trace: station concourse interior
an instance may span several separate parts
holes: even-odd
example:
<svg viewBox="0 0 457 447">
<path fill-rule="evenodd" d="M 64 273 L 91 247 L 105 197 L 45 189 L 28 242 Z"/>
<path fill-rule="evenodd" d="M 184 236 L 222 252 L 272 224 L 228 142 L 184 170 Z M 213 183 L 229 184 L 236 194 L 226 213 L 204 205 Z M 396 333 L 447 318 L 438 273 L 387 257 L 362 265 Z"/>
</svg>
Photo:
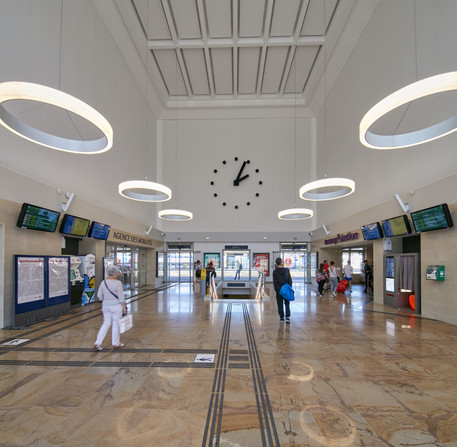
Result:
<svg viewBox="0 0 457 447">
<path fill-rule="evenodd" d="M 370 125 L 369 141 L 394 142 L 429 134 L 453 122 L 457 101 L 457 3 L 453 0 L 235 0 L 205 1 L 179 0 L 0 0 L 0 375 L 0 446 L 303 446 L 457 446 L 457 299 L 456 219 L 457 203 L 457 136 L 455 132 L 408 147 L 379 151 L 363 143 L 363 118 L 375 104 L 408 85 L 423 86 L 426 78 L 449 83 L 390 110 Z M 110 330 L 99 352 L 93 347 L 103 316 L 96 293 L 111 263 L 117 264 L 133 328 L 120 335 L 125 347 L 112 348 Z M 280 321 L 272 278 L 278 256 L 291 273 L 295 294 L 289 322 Z M 352 194 L 333 200 L 305 201 L 298 192 L 313 181 L 336 178 L 355 182 Z M 345 292 L 318 294 L 316 271 L 324 260 L 335 262 L 341 278 L 349 260 L 353 268 L 352 282 Z M 123 182 L 153 182 L 169 200 L 160 202 L 133 200 L 122 192 Z M 92 111 L 81 117 L 70 103 L 51 105 L 39 96 L 20 96 L 44 85 L 58 97 L 84 102 Z M 23 219 L 26 206 L 54 213 L 56 228 L 27 229 Z M 430 208 L 441 210 L 446 222 L 436 231 L 420 231 L 415 215 Z M 214 294 L 195 278 L 195 261 L 215 266 Z M 383 221 L 408 225 L 403 236 L 388 236 Z M 281 211 L 305 210 L 308 219 L 279 219 Z M 71 153 L 77 147 L 89 151 L 105 142 L 112 147 L 98 153 Z M 362 272 L 365 259 L 373 270 L 369 278 Z M 43 294 L 35 289 L 35 274 L 43 283 Z M 368 227 L 381 237 L 368 238 Z M 191 220 L 177 220 L 183 210 Z"/>
</svg>

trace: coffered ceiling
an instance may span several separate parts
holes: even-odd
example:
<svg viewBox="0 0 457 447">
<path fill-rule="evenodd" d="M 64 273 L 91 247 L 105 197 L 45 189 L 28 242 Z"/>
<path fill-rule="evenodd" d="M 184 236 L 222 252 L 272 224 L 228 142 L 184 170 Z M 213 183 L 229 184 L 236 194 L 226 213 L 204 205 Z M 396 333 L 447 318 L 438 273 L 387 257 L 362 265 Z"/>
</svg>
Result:
<svg viewBox="0 0 457 447">
<path fill-rule="evenodd" d="M 326 33 L 335 15 L 345 13 L 339 11 L 340 0 L 131 0 L 138 22 L 147 41 L 151 56 L 148 61 L 148 69 L 157 92 L 164 105 L 178 101 L 196 106 L 208 103 L 222 103 L 230 105 L 237 101 L 260 105 L 289 104 L 298 94 L 303 101 L 311 95 L 313 87 L 312 76 L 319 53 L 326 39 Z M 139 52 L 147 50 L 138 48 Z"/>
</svg>

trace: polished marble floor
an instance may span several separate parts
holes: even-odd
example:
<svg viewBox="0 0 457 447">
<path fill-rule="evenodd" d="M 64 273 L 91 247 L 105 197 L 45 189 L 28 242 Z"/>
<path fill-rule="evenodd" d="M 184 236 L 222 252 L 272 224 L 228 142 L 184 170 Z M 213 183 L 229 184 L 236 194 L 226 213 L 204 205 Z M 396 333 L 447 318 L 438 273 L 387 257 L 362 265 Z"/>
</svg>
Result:
<svg viewBox="0 0 457 447">
<path fill-rule="evenodd" d="M 305 286 L 295 285 L 297 298 L 291 305 L 291 324 L 279 322 L 275 300 L 259 302 L 244 300 L 206 302 L 194 294 L 188 283 L 158 290 L 142 289 L 131 292 L 128 306 L 134 317 L 134 327 L 120 337 L 126 346 L 119 350 L 112 350 L 108 334 L 103 352 L 93 352 L 92 347 L 102 319 L 99 303 L 75 310 L 52 321 L 41 322 L 22 330 L 0 332 L 0 446 L 155 446 L 159 447 L 222 446 L 230 447 L 297 446 L 325 446 L 338 447 L 361 446 L 457 446 L 457 327 L 375 304 L 356 286 L 352 294 L 319 297 Z M 13 340 L 28 340 L 16 345 L 4 345 Z"/>
</svg>

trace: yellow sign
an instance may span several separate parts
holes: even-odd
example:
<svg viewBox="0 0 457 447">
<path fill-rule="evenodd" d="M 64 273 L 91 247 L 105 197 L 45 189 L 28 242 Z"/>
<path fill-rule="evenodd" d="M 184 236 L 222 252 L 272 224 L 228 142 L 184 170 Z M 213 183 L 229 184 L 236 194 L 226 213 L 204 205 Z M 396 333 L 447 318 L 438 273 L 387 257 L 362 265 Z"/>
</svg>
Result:
<svg viewBox="0 0 457 447">
<path fill-rule="evenodd" d="M 201 279 L 206 279 L 206 269 L 201 269 Z"/>
</svg>

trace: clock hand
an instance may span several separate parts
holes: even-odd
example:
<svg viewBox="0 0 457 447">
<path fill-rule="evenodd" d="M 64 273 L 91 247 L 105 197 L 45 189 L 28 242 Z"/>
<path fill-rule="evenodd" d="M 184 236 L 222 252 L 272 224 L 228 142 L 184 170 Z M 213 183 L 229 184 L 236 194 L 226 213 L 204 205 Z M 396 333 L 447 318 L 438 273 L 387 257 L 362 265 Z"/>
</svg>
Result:
<svg viewBox="0 0 457 447">
<path fill-rule="evenodd" d="M 237 183 L 239 184 L 239 183 L 249 177 L 249 174 L 247 174 L 241 178 L 239 178 Z"/>
<path fill-rule="evenodd" d="M 245 166 L 247 163 L 248 162 L 244 161 L 236 178 L 234 181 L 234 186 L 238 186 L 241 176 Z"/>
</svg>

